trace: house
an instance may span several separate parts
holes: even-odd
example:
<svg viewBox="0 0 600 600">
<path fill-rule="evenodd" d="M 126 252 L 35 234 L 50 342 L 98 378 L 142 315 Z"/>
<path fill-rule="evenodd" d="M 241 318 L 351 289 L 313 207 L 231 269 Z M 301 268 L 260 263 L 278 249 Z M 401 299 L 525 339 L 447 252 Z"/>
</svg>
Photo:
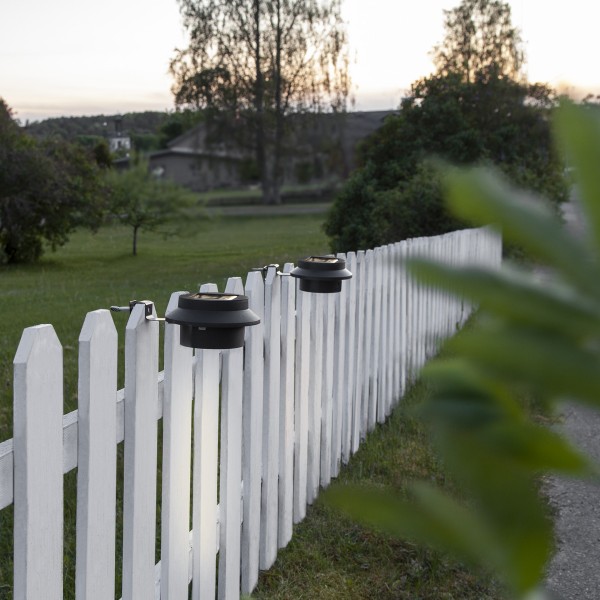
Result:
<svg viewBox="0 0 600 600">
<path fill-rule="evenodd" d="M 122 130 L 122 123 L 123 119 L 120 115 L 114 118 L 114 132 L 110 132 L 107 137 L 110 152 L 116 154 L 123 154 L 127 155 L 131 150 L 131 138 Z"/>
<path fill-rule="evenodd" d="M 373 111 L 338 114 L 329 113 L 292 115 L 289 120 L 289 133 L 285 142 L 282 172 L 283 183 L 291 185 L 345 178 L 356 166 L 356 149 L 360 141 L 375 131 L 393 111 Z M 254 183 L 248 167 L 253 164 L 254 156 L 252 151 L 233 142 L 224 141 L 214 141 L 214 135 L 210 135 L 205 122 L 200 124 L 171 141 L 166 149 L 150 153 L 147 157 L 151 171 L 158 177 L 168 178 L 194 191 L 199 192 L 217 188 L 238 187 Z M 126 168 L 130 159 L 126 157 L 114 162 L 117 167 Z"/>
</svg>

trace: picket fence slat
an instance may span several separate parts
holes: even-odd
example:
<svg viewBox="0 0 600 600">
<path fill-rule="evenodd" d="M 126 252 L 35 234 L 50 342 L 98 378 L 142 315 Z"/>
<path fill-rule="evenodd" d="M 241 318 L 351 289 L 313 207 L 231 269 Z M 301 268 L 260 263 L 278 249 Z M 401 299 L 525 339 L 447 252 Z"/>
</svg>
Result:
<svg viewBox="0 0 600 600">
<path fill-rule="evenodd" d="M 320 455 L 320 485 L 325 488 L 329 485 L 331 478 L 331 469 L 333 410 L 333 392 L 335 332 L 335 301 L 332 294 L 324 294 L 323 351 L 322 393 Z"/>
<path fill-rule="evenodd" d="M 347 282 L 346 329 L 346 360 L 345 371 L 348 381 L 348 385 L 346 389 L 346 395 L 343 399 L 342 422 L 342 460 L 344 464 L 347 464 L 350 458 L 352 447 L 352 423 L 354 400 L 356 392 L 354 384 L 355 380 L 356 358 L 356 280 L 354 277 Z M 346 256 L 347 267 L 352 274 L 356 272 L 356 252 L 348 252 Z"/>
<path fill-rule="evenodd" d="M 264 386 L 263 449 L 262 460 L 263 476 L 261 510 L 261 526 L 260 569 L 269 569 L 275 560 L 278 546 L 278 502 L 279 492 L 278 487 L 279 465 L 280 363 L 281 281 L 275 268 L 270 267 L 265 278 L 265 327 Z"/>
<path fill-rule="evenodd" d="M 294 398 L 295 382 L 296 290 L 295 283 L 292 277 L 286 275 L 281 278 L 281 354 L 280 421 L 279 433 L 280 443 L 279 479 L 279 499 L 278 548 L 285 547 L 291 539 L 293 531 L 294 439 Z M 291 263 L 285 263 L 283 273 L 289 274 L 295 266 Z"/>
<path fill-rule="evenodd" d="M 192 485 L 193 491 L 193 584 L 192 599 L 197 600 L 204 598 L 214 598 L 216 593 L 216 568 L 215 557 L 217 550 L 217 491 L 219 406 L 220 350 L 205 350 L 196 351 L 194 422 L 193 477 Z"/>
<path fill-rule="evenodd" d="M 114 595 L 115 567 L 116 487 L 116 422 L 117 354 L 118 339 L 116 329 L 108 310 L 99 310 L 87 314 L 79 339 L 78 438 L 79 439 L 77 485 L 76 596 L 78 600 L 106 599 Z"/>
<path fill-rule="evenodd" d="M 295 466 L 294 475 L 294 523 L 300 522 L 306 516 L 308 474 L 307 470 L 308 458 L 309 397 L 310 361 L 311 295 L 299 291 L 299 283 L 297 283 L 296 334 L 296 368 L 295 391 L 295 436 L 294 459 Z"/>
<path fill-rule="evenodd" d="M 356 253 L 356 271 L 355 275 L 356 303 L 356 319 L 355 330 L 356 340 L 354 382 L 354 386 L 355 392 L 353 396 L 352 425 L 352 438 L 351 445 L 353 454 L 357 451 L 361 442 L 362 426 L 362 399 L 364 368 L 364 353 L 363 349 L 364 339 L 364 317 L 365 305 L 364 286 L 365 252 L 361 250 Z"/>
<path fill-rule="evenodd" d="M 191 434 L 193 383 L 193 353 L 191 348 L 180 345 L 180 325 L 165 323 L 164 356 L 163 454 L 162 469 L 161 546 L 161 595 L 164 600 L 187 597 L 189 576 L 189 526 L 190 504 Z M 167 308 L 167 313 L 178 307 L 179 296 L 187 292 L 176 292 L 171 295 Z"/>
<path fill-rule="evenodd" d="M 24 329 L 14 360 L 14 577 L 13 596 L 15 600 L 42 598 L 50 600 L 63 600 L 63 514 L 62 425 L 63 383 L 62 348 L 51 324 Z"/>
<path fill-rule="evenodd" d="M 294 267 L 288 262 L 282 275 L 273 268 L 248 274 L 245 289 L 240 277 L 228 279 L 226 293 L 245 293 L 262 323 L 247 329 L 244 349 L 192 351 L 179 345 L 179 326 L 165 324 L 165 371 L 158 373 L 158 323 L 145 318 L 145 306 L 135 305 L 126 328 L 126 388 L 116 391 L 116 332 L 108 311 L 89 312 L 80 337 L 79 409 L 62 416 L 62 350 L 51 325 L 26 329 L 15 358 L 15 439 L 0 443 L 0 508 L 15 503 L 15 598 L 62 598 L 62 474 L 78 466 L 76 596 L 83 600 L 112 597 L 115 572 L 115 497 L 117 444 L 125 439 L 123 554 L 123 599 L 187 597 L 190 580 L 193 598 L 239 598 L 240 592 L 251 593 L 258 580 L 259 568 L 270 568 L 278 551 L 291 540 L 293 525 L 304 518 L 307 508 L 359 446 L 369 430 L 387 418 L 425 362 L 437 352 L 443 340 L 460 328 L 476 307 L 470 302 L 415 280 L 403 264 L 413 256 L 453 265 L 485 265 L 494 269 L 501 264 L 501 237 L 491 227 L 410 240 L 343 255 L 354 278 L 344 283 L 340 295 L 298 292 L 298 281 L 286 276 Z M 163 419 L 161 558 L 154 564 L 158 419 Z M 202 292 L 217 292 L 216 284 L 203 284 Z M 172 294 L 168 309 L 175 307 L 181 292 Z M 190 507 L 193 527 L 189 532 Z"/>
<path fill-rule="evenodd" d="M 156 416 L 158 397 L 156 383 L 158 372 L 158 323 L 145 320 L 145 305 L 139 304 L 133 308 L 126 328 L 125 405 L 125 430 L 124 469 L 127 474 L 124 483 L 123 532 L 123 600 L 140 600 L 150 598 L 154 593 L 154 572 L 155 568 L 154 553 L 156 522 L 157 423 Z"/>
<path fill-rule="evenodd" d="M 307 496 L 307 504 L 312 504 L 317 497 L 320 481 L 321 418 L 322 399 L 323 391 L 322 387 L 323 363 L 323 341 L 324 295 L 320 293 L 315 295 L 312 304 L 310 358 L 310 376 L 308 414 L 309 427 L 308 432 Z M 304 295 L 308 292 L 299 292 Z"/>
<path fill-rule="evenodd" d="M 239 597 L 240 581 L 241 504 L 242 444 L 243 348 L 235 348 L 223 351 L 222 395 L 221 410 L 220 479 L 220 533 L 218 595 L 219 600 L 234 600 Z"/>
<path fill-rule="evenodd" d="M 259 564 L 262 464 L 263 395 L 264 331 L 264 284 L 262 274 L 258 272 L 249 272 L 246 280 L 245 293 L 249 299 L 249 306 L 262 320 L 258 325 L 246 329 L 243 405 L 243 503 L 241 587 L 243 593 L 249 594 L 258 582 Z"/>
<path fill-rule="evenodd" d="M 346 335 L 346 314 L 348 287 L 342 284 L 342 291 L 336 295 L 335 304 L 334 362 L 333 381 L 333 393 L 334 399 L 333 404 L 332 421 L 331 473 L 333 478 L 338 476 L 341 462 L 342 450 L 342 437 L 343 433 L 342 418 L 347 392 L 347 367 L 346 354 L 347 350 Z M 339 259 L 345 256 L 337 254 Z"/>
</svg>

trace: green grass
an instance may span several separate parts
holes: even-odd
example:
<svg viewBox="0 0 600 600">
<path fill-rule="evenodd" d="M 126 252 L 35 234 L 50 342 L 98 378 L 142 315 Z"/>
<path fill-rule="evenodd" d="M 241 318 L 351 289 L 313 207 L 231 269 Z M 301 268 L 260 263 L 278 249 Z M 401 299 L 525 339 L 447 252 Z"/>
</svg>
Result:
<svg viewBox="0 0 600 600">
<path fill-rule="evenodd" d="M 306 520 L 294 527 L 294 535 L 289 545 L 280 552 L 273 568 L 261 574 L 258 586 L 251 598 L 274 600 L 327 599 L 430 600 L 497 600 L 505 596 L 487 575 L 475 573 L 440 553 L 413 545 L 355 523 L 318 499 L 308 510 Z M 429 391 L 423 384 L 418 384 L 408 392 L 386 423 L 378 426 L 367 438 L 332 485 L 364 483 L 389 486 L 402 493 L 409 480 L 426 479 L 450 488 L 441 463 L 435 457 L 422 426 L 413 416 L 413 408 L 423 401 Z"/>
<path fill-rule="evenodd" d="M 228 276 L 245 276 L 251 268 L 274 262 L 281 263 L 327 250 L 327 240 L 321 228 L 322 214 L 269 217 L 232 217 L 187 223 L 185 235 L 165 238 L 156 233 L 141 233 L 137 257 L 131 256 L 131 234 L 127 228 L 120 226 L 105 227 L 93 236 L 87 231 L 76 232 L 69 243 L 55 253 L 48 253 L 39 264 L 13 267 L 0 267 L 0 401 L 0 441 L 12 437 L 12 361 L 24 328 L 42 323 L 52 323 L 64 348 L 65 366 L 65 411 L 76 409 L 76 375 L 78 336 L 87 311 L 126 304 L 132 299 L 147 299 L 155 301 L 158 315 L 163 316 L 171 292 L 179 290 L 195 291 L 201 283 L 216 282 L 222 290 Z M 114 318 L 119 334 L 120 347 L 124 347 L 124 333 L 127 315 L 116 314 Z"/>
</svg>

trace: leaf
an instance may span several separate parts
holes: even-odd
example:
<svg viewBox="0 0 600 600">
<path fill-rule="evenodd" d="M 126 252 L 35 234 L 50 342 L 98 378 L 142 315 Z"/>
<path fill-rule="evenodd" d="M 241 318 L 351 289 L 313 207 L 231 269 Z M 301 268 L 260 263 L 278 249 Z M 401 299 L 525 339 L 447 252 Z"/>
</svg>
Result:
<svg viewBox="0 0 600 600">
<path fill-rule="evenodd" d="M 448 201 L 452 209 L 459 217 L 482 224 L 492 223 L 501 228 L 506 238 L 522 246 L 540 259 L 557 268 L 564 280 L 573 282 L 577 288 L 592 295 L 596 299 L 600 298 L 600 274 L 590 255 L 582 244 L 565 230 L 560 220 L 553 212 L 550 206 L 536 200 L 529 194 L 511 189 L 503 180 L 486 169 L 475 168 L 464 171 L 448 170 L 446 179 L 448 187 Z"/>
<path fill-rule="evenodd" d="M 552 471 L 573 475 L 581 475 L 592 474 L 594 470 L 590 462 L 559 435 L 542 427 L 525 422 L 516 424 L 511 422 L 501 422 L 482 429 L 478 436 L 482 445 L 513 463 L 515 467 L 535 472 Z"/>
<path fill-rule="evenodd" d="M 519 592 L 523 593 L 535 587 L 549 553 L 551 542 L 548 525 L 534 520 L 525 525 L 515 518 L 516 529 L 508 534 L 506 528 L 490 527 L 490 520 L 472 509 L 467 509 L 456 501 L 429 484 L 421 482 L 411 485 L 410 490 L 413 500 L 402 499 L 388 490 L 351 486 L 332 486 L 322 494 L 325 501 L 341 509 L 351 517 L 361 522 L 396 536 L 432 546 L 444 551 L 450 552 L 468 562 L 488 568 L 500 568 L 511 586 Z"/>
<path fill-rule="evenodd" d="M 416 483 L 411 486 L 415 501 L 403 499 L 386 489 L 369 488 L 362 486 L 332 486 L 322 494 L 325 501 L 341 509 L 352 518 L 390 534 L 458 554 L 472 564 L 482 564 L 482 556 L 489 563 L 496 563 L 498 559 L 494 537 L 481 519 L 435 488 L 425 483 Z"/>
<path fill-rule="evenodd" d="M 487 371 L 498 374 L 508 381 L 518 381 L 532 384 L 555 398 L 565 396 L 577 398 L 597 406 L 600 405 L 600 366 L 597 354 L 589 350 L 579 347 L 561 336 L 515 326 L 496 326 L 480 327 L 476 330 L 470 331 L 449 341 L 448 347 L 476 364 L 484 366 Z"/>
<path fill-rule="evenodd" d="M 532 280 L 532 274 L 506 268 L 501 271 L 491 271 L 476 267 L 455 268 L 422 260 L 414 260 L 409 263 L 410 268 L 420 281 L 427 284 L 433 284 L 479 303 L 482 308 L 515 322 L 560 333 L 568 337 L 579 338 L 600 334 L 600 308 L 564 287 L 551 283 L 540 284 Z"/>
<path fill-rule="evenodd" d="M 554 118 L 554 127 L 558 144 L 564 152 L 565 158 L 573 165 L 580 190 L 582 200 L 596 247 L 596 251 L 600 250 L 600 129 L 600 118 L 597 112 L 591 108 L 586 110 L 565 101 L 556 112 Z"/>
</svg>

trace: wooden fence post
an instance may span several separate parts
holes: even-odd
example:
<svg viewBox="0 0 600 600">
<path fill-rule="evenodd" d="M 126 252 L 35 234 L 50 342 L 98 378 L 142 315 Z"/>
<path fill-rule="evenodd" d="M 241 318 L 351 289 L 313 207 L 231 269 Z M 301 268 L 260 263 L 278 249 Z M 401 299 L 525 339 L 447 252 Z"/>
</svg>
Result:
<svg viewBox="0 0 600 600">
<path fill-rule="evenodd" d="M 277 553 L 279 451 L 279 410 L 281 339 L 280 327 L 281 315 L 281 282 L 275 268 L 268 268 L 265 280 L 265 353 L 264 364 L 265 372 L 263 418 L 263 451 L 262 458 L 263 476 L 261 510 L 261 528 L 260 569 L 268 569 L 274 563 Z"/>
<path fill-rule="evenodd" d="M 123 600 L 146 600 L 155 594 L 155 559 L 157 447 L 158 369 L 158 323 L 145 320 L 145 304 L 137 304 L 133 309 L 126 327 L 125 404 L 124 491 L 123 527 Z M 154 306 L 151 314 L 155 316 Z"/>
<path fill-rule="evenodd" d="M 116 470 L 116 411 L 118 335 L 108 310 L 98 310 L 87 314 L 79 339 L 78 432 L 77 511 L 76 566 L 76 599 L 81 600 L 105 599 L 114 596 L 115 575 Z"/>
<path fill-rule="evenodd" d="M 189 531 L 190 512 L 191 432 L 193 385 L 193 350 L 180 344 L 180 326 L 165 322 L 164 351 L 163 449 L 162 474 L 161 541 L 161 596 L 164 600 L 182 598 L 186 597 L 188 592 L 190 540 Z M 187 292 L 176 292 L 171 295 L 166 312 L 177 309 L 179 296 Z"/>
<path fill-rule="evenodd" d="M 63 600 L 63 479 L 62 424 L 63 384 L 62 348 L 51 324 L 24 329 L 14 360 L 14 581 L 13 593 L 15 600 L 29 600 L 41 598 L 45 600 Z"/>
<path fill-rule="evenodd" d="M 293 530 L 293 496 L 294 474 L 294 400 L 295 380 L 296 288 L 294 279 L 288 275 L 281 277 L 281 359 L 280 418 L 279 437 L 280 441 L 279 466 L 279 507 L 278 544 L 280 548 L 285 547 L 291 539 Z M 283 273 L 290 273 L 294 267 L 292 263 L 285 263 Z"/>
<path fill-rule="evenodd" d="M 243 481 L 242 565 L 242 592 L 249 595 L 258 581 L 261 516 L 262 452 L 264 377 L 264 283 L 261 272 L 249 272 L 246 280 L 245 293 L 249 299 L 249 308 L 255 312 L 261 320 L 260 324 L 246 329 L 243 404 L 243 454 L 242 459 Z"/>
</svg>

